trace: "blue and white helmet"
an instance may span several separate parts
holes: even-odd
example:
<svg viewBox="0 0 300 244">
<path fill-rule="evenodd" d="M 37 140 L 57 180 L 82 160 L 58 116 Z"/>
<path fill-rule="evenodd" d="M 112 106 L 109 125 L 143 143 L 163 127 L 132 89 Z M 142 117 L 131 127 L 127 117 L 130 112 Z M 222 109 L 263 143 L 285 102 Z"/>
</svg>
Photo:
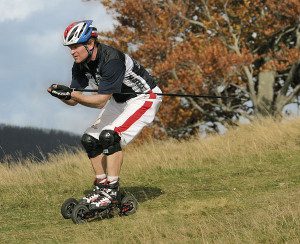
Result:
<svg viewBox="0 0 300 244">
<path fill-rule="evenodd" d="M 74 22 L 72 23 L 65 29 L 63 39 L 63 45 L 68 46 L 74 44 L 85 43 L 92 37 L 97 38 L 98 35 L 97 30 L 92 24 L 93 20 L 84 20 L 82 21 Z"/>
</svg>

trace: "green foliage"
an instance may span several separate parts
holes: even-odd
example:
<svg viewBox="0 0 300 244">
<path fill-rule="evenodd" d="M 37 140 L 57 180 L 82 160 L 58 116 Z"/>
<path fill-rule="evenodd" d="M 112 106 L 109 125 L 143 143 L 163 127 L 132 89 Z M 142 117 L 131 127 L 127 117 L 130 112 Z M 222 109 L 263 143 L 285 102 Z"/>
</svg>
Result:
<svg viewBox="0 0 300 244">
<path fill-rule="evenodd" d="M 66 150 L 75 151 L 80 147 L 80 136 L 70 133 L 62 131 L 56 130 L 52 130 L 42 129 L 30 127 L 22 127 L 0 124 L 0 163 L 4 161 L 8 162 L 17 161 L 21 162 L 25 158 L 41 161 L 48 157 L 48 154 L 51 153 L 58 152 Z"/>
</svg>

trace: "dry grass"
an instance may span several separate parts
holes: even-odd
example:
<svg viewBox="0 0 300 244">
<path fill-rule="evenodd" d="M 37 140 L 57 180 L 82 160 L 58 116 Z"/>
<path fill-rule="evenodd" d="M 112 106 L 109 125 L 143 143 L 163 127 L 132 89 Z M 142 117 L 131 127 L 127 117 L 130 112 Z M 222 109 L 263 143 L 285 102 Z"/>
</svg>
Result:
<svg viewBox="0 0 300 244">
<path fill-rule="evenodd" d="M 204 140 L 192 140 L 187 142 L 167 141 L 151 141 L 139 146 L 131 146 L 126 149 L 126 156 L 122 171 L 122 186 L 136 196 L 140 203 L 140 210 L 133 216 L 93 222 L 85 225 L 77 226 L 70 221 L 62 219 L 59 212 L 60 204 L 70 196 L 81 197 L 85 189 L 89 189 L 94 176 L 88 160 L 84 153 L 53 155 L 47 163 L 37 164 L 28 161 L 16 166 L 0 165 L 0 242 L 54 242 L 85 243 L 93 241 L 108 243 L 114 242 L 121 243 L 180 243 L 184 242 L 197 243 L 279 243 L 283 242 L 300 243 L 300 120 L 276 122 L 270 119 L 261 121 L 229 131 L 225 136 L 213 136 Z"/>
</svg>

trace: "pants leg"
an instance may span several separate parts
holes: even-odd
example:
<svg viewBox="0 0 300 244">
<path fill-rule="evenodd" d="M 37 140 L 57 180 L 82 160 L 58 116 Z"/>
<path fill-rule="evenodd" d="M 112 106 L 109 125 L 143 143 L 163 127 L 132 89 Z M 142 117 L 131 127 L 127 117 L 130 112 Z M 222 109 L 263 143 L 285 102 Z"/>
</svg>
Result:
<svg viewBox="0 0 300 244">
<path fill-rule="evenodd" d="M 157 86 L 153 91 L 148 94 L 143 94 L 129 100 L 125 103 L 116 103 L 112 97 L 107 105 L 103 108 L 97 119 L 93 125 L 87 129 L 85 133 L 90 135 L 99 140 L 99 136 L 102 130 L 113 130 L 119 134 L 121 138 L 121 146 L 124 147 L 134 139 L 141 131 L 145 126 L 149 126 L 153 121 L 157 112 L 162 101 L 162 97 L 153 93 L 160 93 L 161 91 Z"/>
<path fill-rule="evenodd" d="M 116 103 L 114 99 L 112 97 L 105 106 L 106 107 L 102 108 L 100 113 L 96 120 L 92 126 L 86 129 L 85 133 L 90 135 L 99 140 L 99 136 L 104 127 L 110 124 L 123 112 L 125 107 L 126 107 L 126 103 Z"/>
<path fill-rule="evenodd" d="M 149 126 L 153 121 L 157 112 L 162 101 L 162 98 L 153 93 L 154 92 L 159 93 L 162 91 L 157 87 L 155 87 L 152 93 L 145 95 L 141 95 L 129 100 L 126 107 L 125 107 L 123 112 L 110 124 L 104 127 L 104 129 L 108 129 L 116 131 L 121 137 L 121 143 L 122 147 L 126 146 L 129 143 L 138 135 L 145 126 Z"/>
</svg>

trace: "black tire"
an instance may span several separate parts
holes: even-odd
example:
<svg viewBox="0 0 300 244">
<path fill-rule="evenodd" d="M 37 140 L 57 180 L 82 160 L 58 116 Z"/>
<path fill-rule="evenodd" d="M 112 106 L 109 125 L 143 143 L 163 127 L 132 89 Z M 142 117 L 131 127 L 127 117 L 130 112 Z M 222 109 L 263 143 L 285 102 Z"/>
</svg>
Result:
<svg viewBox="0 0 300 244">
<path fill-rule="evenodd" d="M 138 207 L 138 203 L 136 199 L 133 195 L 125 195 L 125 196 L 121 201 L 121 209 L 120 214 L 126 216 L 134 214 L 137 211 Z"/>
<path fill-rule="evenodd" d="M 78 204 L 80 205 L 76 205 L 73 210 L 71 216 L 72 221 L 76 224 L 79 224 L 86 223 L 88 219 L 89 211 L 88 207 L 85 205 Z"/>
<path fill-rule="evenodd" d="M 67 199 L 62 205 L 61 208 L 61 212 L 62 216 L 66 219 L 70 219 L 71 217 L 72 212 L 74 208 L 78 203 L 78 201 L 77 200 L 73 198 L 71 198 Z"/>
</svg>

